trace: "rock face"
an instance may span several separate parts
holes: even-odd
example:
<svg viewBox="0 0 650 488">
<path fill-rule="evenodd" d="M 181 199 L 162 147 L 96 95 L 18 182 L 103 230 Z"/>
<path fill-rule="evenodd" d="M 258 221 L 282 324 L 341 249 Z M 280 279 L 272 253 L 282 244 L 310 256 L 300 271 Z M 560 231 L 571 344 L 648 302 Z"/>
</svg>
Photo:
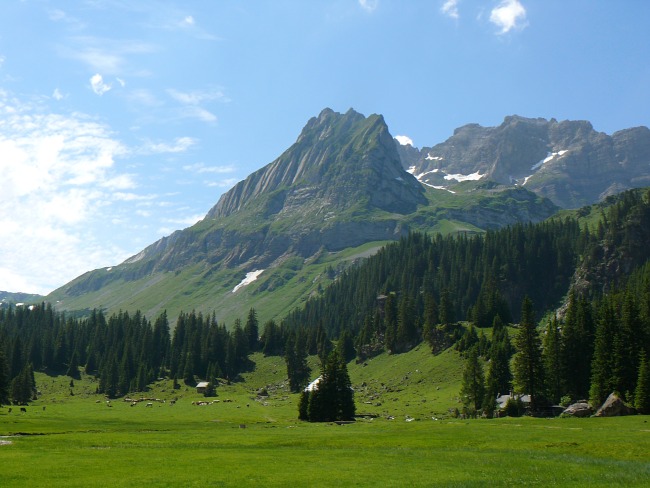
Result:
<svg viewBox="0 0 650 488">
<path fill-rule="evenodd" d="M 627 406 L 620 397 L 614 393 L 611 393 L 601 407 L 596 412 L 595 416 L 600 417 L 604 417 L 623 416 L 636 414 L 635 410 Z"/>
<path fill-rule="evenodd" d="M 608 196 L 632 188 L 650 185 L 650 130 L 645 127 L 630 128 L 609 135 L 595 131 L 588 121 L 563 121 L 507 116 L 499 127 L 483 127 L 477 124 L 471 124 L 458 128 L 447 141 L 418 151 L 408 146 L 399 149 L 403 165 L 422 181 L 434 186 L 444 184 L 444 177 L 473 175 L 501 183 L 519 185 L 551 199 L 554 203 L 564 208 L 576 208 L 597 202 Z"/>
<path fill-rule="evenodd" d="M 594 412 L 593 408 L 589 404 L 585 402 L 579 402 L 571 405 L 564 410 L 561 415 L 564 416 L 581 417 L 587 417 L 591 416 Z"/>
</svg>

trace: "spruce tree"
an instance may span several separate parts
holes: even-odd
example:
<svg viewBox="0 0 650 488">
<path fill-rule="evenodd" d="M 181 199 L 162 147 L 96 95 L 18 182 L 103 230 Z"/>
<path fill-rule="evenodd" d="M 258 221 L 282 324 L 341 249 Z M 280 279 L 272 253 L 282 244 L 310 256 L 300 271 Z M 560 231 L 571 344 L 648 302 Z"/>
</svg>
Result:
<svg viewBox="0 0 650 488">
<path fill-rule="evenodd" d="M 7 362 L 3 343 L 0 341 L 0 405 L 4 404 L 9 402 L 9 387 L 10 385 L 9 370 Z"/>
<path fill-rule="evenodd" d="M 521 321 L 519 325 L 519 329 L 515 339 L 515 347 L 517 351 L 514 360 L 514 378 L 518 391 L 523 394 L 529 394 L 531 398 L 531 407 L 533 411 L 537 408 L 540 397 L 543 392 L 544 381 L 543 380 L 543 370 L 541 350 L 541 341 L 535 324 L 532 301 L 526 296 L 522 303 Z"/>
<path fill-rule="evenodd" d="M 259 324 L 256 312 L 254 308 L 251 308 L 249 311 L 246 323 L 244 327 L 244 331 L 246 336 L 248 340 L 248 348 L 250 352 L 254 352 L 258 350 L 259 342 Z"/>
<path fill-rule="evenodd" d="M 480 360 L 478 350 L 478 346 L 475 345 L 470 349 L 463 373 L 462 380 L 462 384 L 460 393 L 464 404 L 471 410 L 475 412 L 479 410 L 484 399 L 485 393 L 485 380 L 483 367 Z"/>
<path fill-rule="evenodd" d="M 557 319 L 557 316 L 548 322 L 543 342 L 543 353 L 544 375 L 546 386 L 545 390 L 549 400 L 554 403 L 558 403 L 563 393 L 563 379 L 561 357 L 562 348 L 561 337 Z"/>
<path fill-rule="evenodd" d="M 613 364 L 612 343 L 617 344 L 616 335 L 616 318 L 611 299 L 606 297 L 601 304 L 597 324 L 591 370 L 592 372 L 589 396 L 592 405 L 596 406 L 601 406 L 608 396 L 614 389 L 614 374 L 615 369 Z"/>
<path fill-rule="evenodd" d="M 646 356 L 645 351 L 641 352 L 641 357 L 637 382 L 634 397 L 636 410 L 643 414 L 650 414 L 650 363 Z"/>
</svg>

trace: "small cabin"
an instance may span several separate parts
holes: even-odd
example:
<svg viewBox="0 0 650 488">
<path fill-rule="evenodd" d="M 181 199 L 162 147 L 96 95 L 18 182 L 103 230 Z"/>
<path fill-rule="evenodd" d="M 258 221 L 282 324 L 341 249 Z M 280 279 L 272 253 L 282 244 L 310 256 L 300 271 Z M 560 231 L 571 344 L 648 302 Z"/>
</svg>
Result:
<svg viewBox="0 0 650 488">
<path fill-rule="evenodd" d="M 204 382 L 200 382 L 196 385 L 196 389 L 197 393 L 204 394 L 205 394 L 207 390 L 210 385 L 210 383 L 206 381 L 202 381 Z"/>
</svg>

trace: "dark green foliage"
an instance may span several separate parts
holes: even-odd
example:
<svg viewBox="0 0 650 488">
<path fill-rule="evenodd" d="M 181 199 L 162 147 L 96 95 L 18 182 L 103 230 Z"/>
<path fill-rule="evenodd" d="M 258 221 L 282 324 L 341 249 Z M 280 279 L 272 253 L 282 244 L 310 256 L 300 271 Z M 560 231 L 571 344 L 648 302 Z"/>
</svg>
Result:
<svg viewBox="0 0 650 488">
<path fill-rule="evenodd" d="M 642 352 L 639 368 L 639 371 L 636 388 L 634 396 L 635 402 L 635 408 L 641 413 L 646 414 L 650 414 L 650 363 L 647 358 L 645 352 Z"/>
<path fill-rule="evenodd" d="M 503 413 L 507 416 L 512 417 L 519 417 L 523 415 L 525 411 L 524 405 L 520 397 L 519 396 L 515 397 L 512 397 L 508 399 L 505 405 Z"/>
<path fill-rule="evenodd" d="M 545 392 L 546 396 L 553 404 L 557 404 L 564 392 L 564 386 L 562 364 L 562 337 L 556 315 L 553 319 L 548 321 L 543 341 L 543 358 L 545 385 Z"/>
<path fill-rule="evenodd" d="M 246 323 L 244 329 L 244 331 L 248 339 L 248 347 L 249 351 L 254 352 L 258 350 L 259 344 L 259 324 L 256 312 L 252 307 L 249 311 Z"/>
<path fill-rule="evenodd" d="M 521 321 L 519 325 L 519 329 L 515 338 L 515 345 L 517 352 L 514 359 L 514 380 L 517 387 L 517 391 L 523 394 L 529 394 L 531 398 L 531 407 L 534 411 L 538 406 L 540 398 L 543 394 L 544 385 L 541 342 L 534 318 L 532 301 L 526 296 L 522 303 Z"/>
<path fill-rule="evenodd" d="M 303 392 L 299 404 L 299 418 L 313 422 L 346 421 L 353 420 L 356 410 L 354 400 L 354 393 L 344 359 L 339 354 L 335 349 L 330 354 L 322 368 L 319 382 L 312 390 Z"/>
<path fill-rule="evenodd" d="M 493 320 L 492 335 L 492 343 L 489 352 L 490 359 L 486 381 L 486 392 L 484 404 L 484 409 L 489 411 L 494 408 L 495 401 L 498 396 L 510 392 L 512 387 L 512 374 L 510 368 L 510 358 L 512 354 L 512 348 L 507 330 L 501 321 L 500 316 L 497 315 Z"/>
<path fill-rule="evenodd" d="M 341 335 L 337 343 L 336 349 L 341 357 L 346 362 L 353 360 L 356 356 L 356 350 L 354 344 L 354 340 L 351 335 L 346 329 Z"/>
<path fill-rule="evenodd" d="M 10 384 L 9 371 L 5 353 L 4 349 L 4 345 L 0 340 L 0 405 L 5 404 L 9 402 L 9 388 Z"/>
<path fill-rule="evenodd" d="M 483 367 L 480 360 L 477 345 L 470 349 L 463 373 L 462 379 L 461 394 L 463 402 L 470 410 L 475 412 L 479 410 L 484 399 L 485 395 L 485 380 Z"/>
<path fill-rule="evenodd" d="M 300 331 L 290 333 L 285 346 L 285 360 L 287 367 L 287 373 L 289 381 L 290 390 L 295 393 L 299 392 L 305 387 L 309 380 L 309 376 L 311 371 L 307 362 L 307 351 L 305 334 Z"/>
<path fill-rule="evenodd" d="M 27 364 L 23 368 L 12 381 L 10 390 L 12 403 L 21 405 L 28 403 L 34 397 L 35 389 L 34 372 L 31 364 Z"/>
<path fill-rule="evenodd" d="M 565 391 L 574 398 L 587 398 L 589 391 L 589 383 L 591 376 L 591 360 L 593 353 L 593 339 L 595 327 L 591 305 L 585 297 L 578 297 L 571 291 L 562 334 L 562 364 L 564 371 Z"/>
</svg>

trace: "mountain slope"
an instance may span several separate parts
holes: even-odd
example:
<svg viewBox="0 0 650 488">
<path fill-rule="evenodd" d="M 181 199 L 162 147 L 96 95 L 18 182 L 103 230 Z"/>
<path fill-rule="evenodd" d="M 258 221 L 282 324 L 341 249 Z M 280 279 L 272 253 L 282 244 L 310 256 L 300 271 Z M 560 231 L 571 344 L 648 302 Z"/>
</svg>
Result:
<svg viewBox="0 0 650 488">
<path fill-rule="evenodd" d="M 630 128 L 609 135 L 595 131 L 588 121 L 561 121 L 508 116 L 499 127 L 483 127 L 477 124 L 469 124 L 455 130 L 453 136 L 442 143 L 419 150 L 408 146 L 399 148 L 404 167 L 414 174 L 425 184 L 443 186 L 452 180 L 473 179 L 490 180 L 505 184 L 522 186 L 538 194 L 549 198 L 556 204 L 564 208 L 575 208 L 594 203 L 623 190 L 650 185 L 650 130 L 645 127 Z"/>
<path fill-rule="evenodd" d="M 200 223 L 157 241 L 120 265 L 86 273 L 47 297 L 61 309 L 106 308 L 110 310 L 139 308 L 151 316 L 166 308 L 172 318 L 181 310 L 195 309 L 208 313 L 215 312 L 229 321 L 246 313 L 247 307 L 269 305 L 269 311 L 260 313 L 262 319 L 278 317 L 324 287 L 343 269 L 356 259 L 366 256 L 382 244 L 408 234 L 410 230 L 475 233 L 521 221 L 540 221 L 558 210 L 551 202 L 524 189 L 488 182 L 461 182 L 443 191 L 424 186 L 403 168 L 397 145 L 380 115 L 366 117 L 352 110 L 342 114 L 326 109 L 309 121 L 295 143 L 274 161 L 251 175 L 222 196 Z"/>
</svg>

